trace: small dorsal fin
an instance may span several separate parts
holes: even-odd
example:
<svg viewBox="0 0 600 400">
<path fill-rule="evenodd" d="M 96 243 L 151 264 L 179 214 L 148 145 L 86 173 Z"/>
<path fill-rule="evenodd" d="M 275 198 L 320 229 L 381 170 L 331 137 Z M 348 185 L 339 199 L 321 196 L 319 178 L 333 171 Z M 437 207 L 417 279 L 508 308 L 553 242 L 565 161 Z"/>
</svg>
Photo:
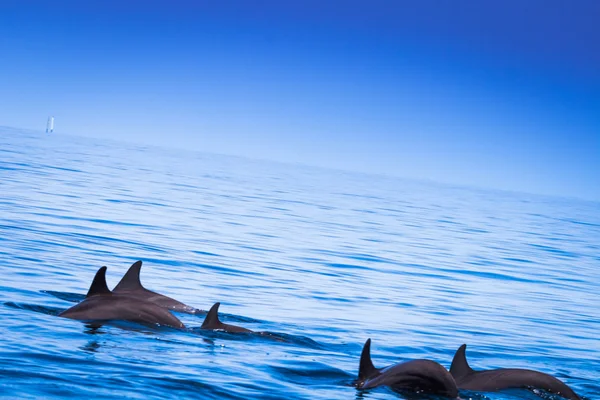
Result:
<svg viewBox="0 0 600 400">
<path fill-rule="evenodd" d="M 144 289 L 141 283 L 140 278 L 140 273 L 142 265 L 142 261 L 137 261 L 133 263 L 129 269 L 117 285 L 115 286 L 114 291 L 123 290 L 129 290 Z"/>
<path fill-rule="evenodd" d="M 475 372 L 469 365 L 466 358 L 466 349 L 467 345 L 463 343 L 459 348 L 455 354 L 450 368 L 450 372 L 455 379 L 461 378 L 474 372 Z"/>
<path fill-rule="evenodd" d="M 201 326 L 202 329 L 219 329 L 222 325 L 221 321 L 219 320 L 218 311 L 221 302 L 216 302 L 211 308 L 207 314 L 203 323 Z"/>
<path fill-rule="evenodd" d="M 369 378 L 373 375 L 378 371 L 374 366 L 371 359 L 370 351 L 371 343 L 370 337 L 366 342 L 363 348 L 361 355 L 359 367 L 358 380 L 365 380 Z"/>
<path fill-rule="evenodd" d="M 104 266 L 98 270 L 88 291 L 86 298 L 95 295 L 110 294 L 111 292 L 107 286 L 105 274 L 108 267 Z"/>
</svg>

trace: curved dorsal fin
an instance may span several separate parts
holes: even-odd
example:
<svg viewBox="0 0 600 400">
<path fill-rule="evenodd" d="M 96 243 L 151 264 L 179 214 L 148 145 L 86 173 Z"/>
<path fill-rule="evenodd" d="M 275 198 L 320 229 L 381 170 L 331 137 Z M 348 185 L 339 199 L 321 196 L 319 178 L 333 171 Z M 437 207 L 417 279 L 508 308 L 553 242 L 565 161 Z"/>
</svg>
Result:
<svg viewBox="0 0 600 400">
<path fill-rule="evenodd" d="M 466 349 L 467 345 L 463 343 L 459 348 L 455 354 L 451 365 L 450 370 L 451 375 L 455 378 L 461 378 L 471 373 L 475 372 L 469 365 L 466 358 Z"/>
<path fill-rule="evenodd" d="M 140 273 L 142 265 L 142 261 L 137 261 L 133 263 L 129 269 L 117 285 L 115 286 L 114 291 L 121 290 L 129 290 L 144 289 L 141 283 L 140 278 Z"/>
<path fill-rule="evenodd" d="M 379 371 L 373 366 L 370 353 L 371 341 L 370 337 L 366 342 L 363 348 L 361 355 L 359 367 L 358 380 L 365 380 L 369 378 Z"/>
<path fill-rule="evenodd" d="M 218 311 L 221 302 L 216 302 L 211 308 L 207 314 L 203 323 L 201 326 L 202 329 L 219 329 L 222 325 L 221 321 L 219 320 Z"/>
<path fill-rule="evenodd" d="M 107 286 L 105 274 L 108 267 L 104 266 L 98 270 L 88 291 L 86 298 L 95 295 L 110 294 L 111 292 Z"/>
</svg>

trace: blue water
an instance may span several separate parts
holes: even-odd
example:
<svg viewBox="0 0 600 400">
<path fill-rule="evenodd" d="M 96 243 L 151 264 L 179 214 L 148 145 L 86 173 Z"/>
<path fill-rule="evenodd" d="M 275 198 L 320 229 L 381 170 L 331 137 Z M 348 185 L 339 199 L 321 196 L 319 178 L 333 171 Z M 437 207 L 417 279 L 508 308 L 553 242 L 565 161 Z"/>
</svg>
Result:
<svg viewBox="0 0 600 400">
<path fill-rule="evenodd" d="M 454 351 L 463 343 L 469 344 L 467 355 L 474 368 L 523 367 L 554 374 L 588 399 L 600 399 L 600 203 L 467 188 L 122 143 L 0 128 L 0 391 L 8 398 L 53 398 L 76 397 L 108 398 L 289 399 L 384 399 L 404 397 L 383 387 L 360 395 L 351 384 L 356 375 L 362 344 L 370 337 L 376 367 L 416 358 L 431 358 L 449 367 Z M 106 325 L 96 331 L 82 323 L 55 316 L 85 294 L 96 270 L 106 264 L 109 287 L 114 286 L 134 260 L 143 259 L 142 281 L 146 287 L 205 310 L 218 300 L 228 322 L 285 337 L 284 341 L 265 336 L 191 332 L 124 325 Z M 461 398 L 540 399 L 533 392 L 519 390 L 501 393 L 461 393 Z M 178 315 L 189 328 L 200 327 L 204 316 Z"/>
</svg>

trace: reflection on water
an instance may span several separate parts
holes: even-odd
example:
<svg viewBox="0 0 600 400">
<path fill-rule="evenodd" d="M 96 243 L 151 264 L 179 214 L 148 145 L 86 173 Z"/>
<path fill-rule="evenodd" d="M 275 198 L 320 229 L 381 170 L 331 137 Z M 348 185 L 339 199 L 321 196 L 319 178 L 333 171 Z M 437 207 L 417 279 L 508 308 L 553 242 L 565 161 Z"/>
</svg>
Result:
<svg viewBox="0 0 600 400">
<path fill-rule="evenodd" d="M 83 346 L 82 345 L 81 350 L 92 353 L 96 353 L 100 349 L 101 345 L 99 341 L 95 340 L 91 340 Z M 85 333 L 91 333 L 89 331 Z M 98 332 L 94 332 L 92 333 L 96 333 Z"/>
</svg>

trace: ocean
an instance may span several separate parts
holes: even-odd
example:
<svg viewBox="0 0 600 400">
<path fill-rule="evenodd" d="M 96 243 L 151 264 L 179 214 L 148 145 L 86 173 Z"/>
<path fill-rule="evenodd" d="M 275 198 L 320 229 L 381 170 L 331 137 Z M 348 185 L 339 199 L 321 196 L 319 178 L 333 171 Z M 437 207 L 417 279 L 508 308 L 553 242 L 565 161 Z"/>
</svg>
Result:
<svg viewBox="0 0 600 400">
<path fill-rule="evenodd" d="M 557 376 L 586 399 L 600 399 L 600 204 L 582 200 L 473 188 L 111 141 L 6 128 L 0 128 L 0 395 L 5 398 L 242 399 L 391 399 L 415 397 L 382 388 L 360 393 L 353 385 L 363 344 L 371 337 L 373 363 L 378 367 L 418 358 L 432 359 L 449 368 L 455 350 L 467 342 L 467 356 L 473 368 L 528 367 Z M 98 267 L 108 266 L 107 281 L 111 289 L 136 260 L 143 260 L 141 279 L 144 286 L 203 310 L 220 301 L 224 321 L 271 334 L 257 335 L 199 331 L 204 315 L 178 314 L 189 331 L 114 323 L 96 329 L 82 322 L 56 317 L 84 296 Z M 540 399 L 528 389 L 492 393 L 460 392 L 462 399 Z M 548 400 L 560 397 L 539 393 Z"/>
</svg>

